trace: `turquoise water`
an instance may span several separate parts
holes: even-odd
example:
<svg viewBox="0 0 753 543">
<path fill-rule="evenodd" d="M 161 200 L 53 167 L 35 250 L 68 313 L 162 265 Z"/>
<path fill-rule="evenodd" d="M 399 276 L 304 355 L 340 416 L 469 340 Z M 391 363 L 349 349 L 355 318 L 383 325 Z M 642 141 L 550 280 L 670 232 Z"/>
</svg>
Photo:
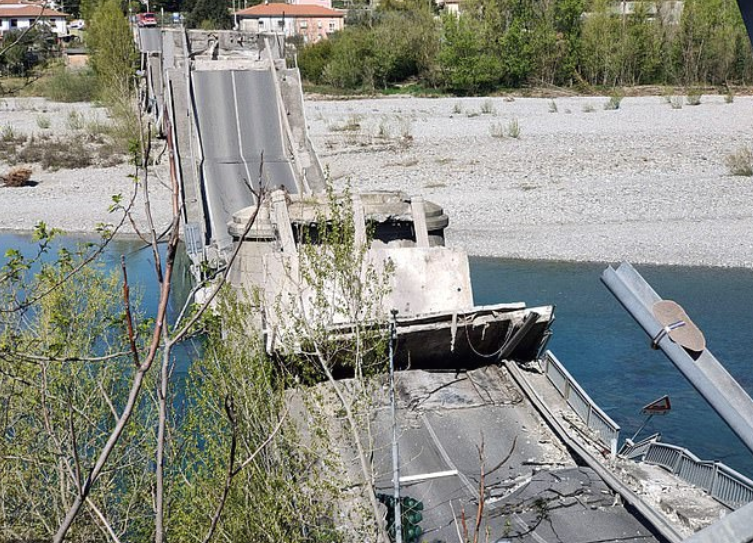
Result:
<svg viewBox="0 0 753 543">
<path fill-rule="evenodd" d="M 554 335 L 549 346 L 591 396 L 622 428 L 623 437 L 630 437 L 645 419 L 640 413 L 642 406 L 665 394 L 670 396 L 673 409 L 668 416 L 653 418 L 644 433 L 660 431 L 667 442 L 687 447 L 702 459 L 721 460 L 753 478 L 753 457 L 661 352 L 649 349 L 649 339 L 600 282 L 599 277 L 606 264 L 582 264 L 471 258 L 471 269 L 476 304 L 487 304 L 508 301 L 524 301 L 529 305 L 552 304 L 556 306 L 556 320 L 553 326 Z M 636 266 L 662 297 L 677 300 L 705 333 L 708 347 L 748 392 L 753 393 L 753 276 L 752 270 L 688 267 Z M 134 240 L 114 240 L 107 249 L 104 259 L 106 266 L 119 268 L 121 255 L 125 255 L 132 285 L 139 285 L 147 311 L 155 310 L 158 293 L 154 277 L 152 251 Z M 27 236 L 0 233 L 0 266 L 4 261 L 6 248 L 15 247 L 30 255 L 34 251 Z M 178 278 L 179 292 L 186 292 L 188 279 L 182 273 Z M 83 238 L 66 238 L 60 242 L 69 246 Z M 180 306 L 178 294 L 171 307 L 173 316 Z M 178 372 L 186 368 L 179 362 Z"/>
<path fill-rule="evenodd" d="M 472 258 L 471 269 L 475 299 L 480 305 L 497 301 L 524 301 L 529 305 L 554 304 L 556 319 L 549 347 L 597 403 L 622 427 L 622 437 L 631 437 L 645 418 L 640 412 L 643 406 L 667 393 L 670 397 L 673 410 L 667 416 L 653 418 L 642 435 L 659 430 L 667 442 L 687 447 L 702 459 L 721 460 L 749 476 L 753 476 L 753 456 L 661 352 L 650 349 L 649 339 L 600 281 L 600 275 L 608 264 L 523 261 L 483 258 Z M 752 270 L 665 266 L 635 266 L 662 298 L 677 300 L 704 332 L 708 347 L 749 393 L 753 393 L 753 276 Z"/>
</svg>

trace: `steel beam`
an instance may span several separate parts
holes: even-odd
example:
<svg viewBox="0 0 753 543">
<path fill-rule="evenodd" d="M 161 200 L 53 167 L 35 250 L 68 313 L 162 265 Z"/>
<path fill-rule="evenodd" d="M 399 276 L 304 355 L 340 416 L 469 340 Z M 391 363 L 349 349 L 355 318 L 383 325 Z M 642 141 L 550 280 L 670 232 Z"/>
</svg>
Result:
<svg viewBox="0 0 753 543">
<path fill-rule="evenodd" d="M 658 342 L 658 346 L 747 447 L 753 452 L 753 402 L 750 397 L 707 348 L 695 357 L 665 334 Z M 603 272 L 601 280 L 651 338 L 655 338 L 663 328 L 654 316 L 652 310 L 653 304 L 662 299 L 629 263 L 622 263 L 616 270 L 610 266 Z"/>
</svg>

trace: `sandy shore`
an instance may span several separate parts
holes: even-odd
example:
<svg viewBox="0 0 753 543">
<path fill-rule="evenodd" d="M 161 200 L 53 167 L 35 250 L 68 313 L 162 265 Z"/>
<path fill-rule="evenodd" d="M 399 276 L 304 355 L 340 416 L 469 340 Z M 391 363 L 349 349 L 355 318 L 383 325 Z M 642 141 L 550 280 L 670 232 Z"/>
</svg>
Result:
<svg viewBox="0 0 753 543">
<path fill-rule="evenodd" d="M 421 194 L 444 207 L 451 221 L 447 236 L 448 245 L 465 248 L 470 254 L 518 258 L 726 266 L 753 267 L 753 178 L 729 176 L 724 158 L 741 147 L 753 143 L 753 97 L 738 97 L 730 104 L 720 96 L 704 96 L 700 105 L 675 108 L 660 97 L 625 98 L 617 111 L 603 109 L 608 99 L 599 97 L 492 99 L 431 99 L 397 98 L 344 101 L 308 101 L 306 107 L 310 133 L 322 161 L 339 185 L 349 179 L 353 188 L 361 190 L 401 189 L 409 194 Z M 30 230 L 38 219 L 71 232 L 93 231 L 97 223 L 115 220 L 107 211 L 113 193 L 129 194 L 133 187 L 128 165 L 115 168 L 47 171 L 35 167 L 37 186 L 20 189 L 0 188 L 0 229 Z M 25 100 L 19 104 L 7 100 L 0 108 L 0 128 L 9 124 L 28 135 L 40 131 L 35 120 L 42 108 L 53 121 L 51 130 L 65 131 L 66 108 L 77 107 L 92 115 L 90 106 L 70 106 Z M 153 202 L 158 226 L 169 222 L 169 191 L 156 181 Z M 136 202 L 137 221 L 143 224 L 143 202 Z M 520 137 L 509 137 L 517 122 Z"/>
</svg>

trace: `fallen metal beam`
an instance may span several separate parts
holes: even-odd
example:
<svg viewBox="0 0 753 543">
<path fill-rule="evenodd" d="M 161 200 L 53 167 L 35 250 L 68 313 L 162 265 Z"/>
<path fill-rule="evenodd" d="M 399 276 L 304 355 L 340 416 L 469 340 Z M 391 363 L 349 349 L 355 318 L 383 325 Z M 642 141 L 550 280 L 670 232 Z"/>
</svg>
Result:
<svg viewBox="0 0 753 543">
<path fill-rule="evenodd" d="M 753 452 L 753 401 L 747 393 L 707 349 L 694 356 L 672 340 L 668 334 L 664 334 L 662 338 L 656 340 L 657 345 L 748 448 Z M 653 289 L 629 263 L 623 263 L 615 270 L 610 266 L 603 272 L 601 280 L 651 338 L 657 338 L 664 328 L 655 317 L 651 307 L 661 299 Z"/>
</svg>

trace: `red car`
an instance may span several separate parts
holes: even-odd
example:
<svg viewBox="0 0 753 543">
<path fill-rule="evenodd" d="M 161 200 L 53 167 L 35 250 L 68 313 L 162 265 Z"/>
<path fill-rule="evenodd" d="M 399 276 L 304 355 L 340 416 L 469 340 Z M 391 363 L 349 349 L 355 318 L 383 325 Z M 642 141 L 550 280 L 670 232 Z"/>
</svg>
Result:
<svg viewBox="0 0 753 543">
<path fill-rule="evenodd" d="M 152 27 L 157 25 L 157 21 L 156 18 L 155 13 L 149 12 L 138 14 L 137 19 L 137 25 L 140 27 Z"/>
</svg>

